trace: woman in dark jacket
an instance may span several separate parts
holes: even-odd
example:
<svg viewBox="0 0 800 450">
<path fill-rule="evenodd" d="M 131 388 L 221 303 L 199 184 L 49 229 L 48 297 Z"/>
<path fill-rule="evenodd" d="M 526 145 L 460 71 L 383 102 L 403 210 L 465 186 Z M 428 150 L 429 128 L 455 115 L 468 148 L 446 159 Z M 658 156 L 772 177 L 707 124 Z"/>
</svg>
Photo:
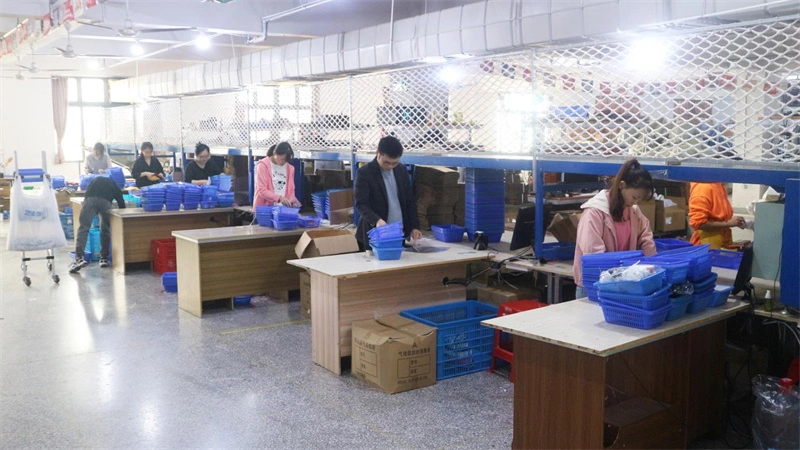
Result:
<svg viewBox="0 0 800 450">
<path fill-rule="evenodd" d="M 157 158 L 153 157 L 153 145 L 149 142 L 144 142 L 141 147 L 141 154 L 132 167 L 131 172 L 136 181 L 136 186 L 140 188 L 159 183 L 164 179 L 163 167 Z"/>
</svg>

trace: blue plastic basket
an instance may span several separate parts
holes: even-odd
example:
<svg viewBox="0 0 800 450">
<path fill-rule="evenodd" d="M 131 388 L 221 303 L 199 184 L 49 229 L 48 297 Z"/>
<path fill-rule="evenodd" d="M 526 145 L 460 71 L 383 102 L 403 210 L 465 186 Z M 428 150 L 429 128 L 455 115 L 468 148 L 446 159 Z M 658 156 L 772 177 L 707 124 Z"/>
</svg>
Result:
<svg viewBox="0 0 800 450">
<path fill-rule="evenodd" d="M 692 295 L 690 294 L 685 295 L 673 298 L 670 298 L 670 302 L 671 308 L 668 314 L 667 313 L 666 321 L 673 321 L 679 319 L 684 316 L 689 305 L 692 301 Z"/>
<path fill-rule="evenodd" d="M 733 289 L 733 286 L 716 285 L 714 289 L 713 293 L 708 302 L 708 307 L 718 307 L 722 306 L 726 304 L 729 296 Z"/>
<path fill-rule="evenodd" d="M 303 228 L 315 228 L 319 227 L 320 223 L 320 218 L 312 216 L 299 216 L 297 221 L 299 226 Z"/>
<path fill-rule="evenodd" d="M 395 247 L 377 247 L 371 243 L 371 247 L 375 256 L 379 260 L 397 260 L 401 258 L 403 250 L 403 246 Z"/>
<path fill-rule="evenodd" d="M 177 272 L 164 272 L 161 279 L 163 288 L 167 292 L 177 292 L 178 287 L 177 284 Z"/>
<path fill-rule="evenodd" d="M 629 281 L 599 282 L 595 283 L 595 287 L 601 292 L 601 297 L 603 293 L 613 293 L 646 296 L 658 291 L 662 287 L 664 276 L 664 270 L 657 266 L 656 272 L 638 281 Z"/>
<path fill-rule="evenodd" d="M 606 322 L 618 325 L 626 326 L 646 330 L 653 329 L 663 324 L 672 306 L 668 305 L 653 311 L 648 311 L 609 301 L 601 301 L 601 306 Z"/>
<path fill-rule="evenodd" d="M 400 237 L 403 237 L 403 228 L 401 222 L 395 222 L 379 227 L 375 227 L 368 231 L 368 235 L 370 239 L 392 239 Z"/>
<path fill-rule="evenodd" d="M 542 245 L 541 258 L 548 260 L 573 260 L 576 246 L 575 243 L 561 242 L 554 242 L 552 243 L 543 243 Z"/>
<path fill-rule="evenodd" d="M 233 300 L 234 306 L 249 306 L 251 301 L 252 295 L 245 295 L 241 296 L 237 296 L 233 297 Z"/>
<path fill-rule="evenodd" d="M 459 242 L 463 241 L 464 234 L 467 228 L 456 225 L 450 224 L 448 225 L 432 225 L 431 229 L 434 233 L 436 239 L 443 242 Z"/>
<path fill-rule="evenodd" d="M 709 289 L 709 288 L 713 288 L 716 282 L 718 275 L 712 272 L 711 274 L 704 278 L 696 282 L 693 282 L 694 292 L 703 292 Z"/>
<path fill-rule="evenodd" d="M 714 249 L 709 251 L 709 255 L 711 259 L 711 265 L 715 267 L 719 267 L 737 270 L 740 266 L 743 254 L 742 252 L 726 250 Z"/>
<path fill-rule="evenodd" d="M 662 238 L 658 239 L 653 239 L 655 244 L 657 252 L 663 252 L 669 250 L 681 248 L 686 247 L 691 247 L 693 244 L 687 241 L 671 238 Z"/>
<path fill-rule="evenodd" d="M 670 286 L 668 285 L 649 295 L 632 295 L 605 291 L 600 288 L 598 295 L 601 302 L 605 301 L 609 301 L 645 310 L 651 311 L 659 309 L 670 303 L 669 297 L 670 293 Z"/>
<path fill-rule="evenodd" d="M 370 245 L 374 248 L 378 248 L 382 249 L 387 248 L 399 248 L 403 246 L 404 238 L 399 238 L 392 239 L 374 240 L 370 240 Z"/>
<path fill-rule="evenodd" d="M 282 231 L 296 230 L 298 226 L 298 223 L 296 219 L 295 220 L 281 221 L 272 220 L 272 225 L 275 230 Z"/>
<path fill-rule="evenodd" d="M 706 309 L 708 305 L 710 300 L 714 293 L 714 288 L 712 287 L 705 291 L 699 292 L 695 292 L 692 296 L 692 301 L 689 305 L 687 309 L 687 314 L 693 314 L 701 312 Z"/>
<path fill-rule="evenodd" d="M 480 322 L 497 316 L 497 307 L 474 301 L 464 301 L 455 303 L 403 311 L 400 315 L 425 324 L 437 328 L 437 380 L 454 377 L 470 373 L 488 370 L 493 346 L 494 333 L 493 329 L 481 326 Z"/>
<path fill-rule="evenodd" d="M 670 284 L 677 284 L 685 282 L 690 264 L 689 261 L 671 261 L 663 259 L 662 260 L 652 259 L 648 257 L 643 258 L 638 258 L 628 259 L 621 261 L 622 265 L 627 266 L 633 265 L 637 263 L 642 264 L 651 264 L 660 266 L 665 270 L 664 275 L 666 282 Z"/>
<path fill-rule="evenodd" d="M 629 251 L 613 252 L 590 254 L 585 254 L 581 256 L 582 267 L 604 267 L 609 268 L 618 266 L 621 260 L 626 259 L 643 257 L 643 251 Z"/>
</svg>

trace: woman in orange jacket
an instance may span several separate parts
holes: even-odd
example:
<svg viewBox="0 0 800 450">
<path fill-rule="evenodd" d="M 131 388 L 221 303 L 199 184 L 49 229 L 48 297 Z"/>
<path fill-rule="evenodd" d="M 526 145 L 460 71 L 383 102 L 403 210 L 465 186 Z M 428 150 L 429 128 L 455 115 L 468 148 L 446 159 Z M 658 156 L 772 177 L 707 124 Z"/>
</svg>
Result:
<svg viewBox="0 0 800 450">
<path fill-rule="evenodd" d="M 711 244 L 711 248 L 715 249 L 720 248 L 732 242 L 731 227 L 745 228 L 745 221 L 742 217 L 733 215 L 733 209 L 728 199 L 726 187 L 721 183 L 691 183 L 689 206 L 689 224 L 695 230 L 690 240 L 694 245 Z"/>
</svg>

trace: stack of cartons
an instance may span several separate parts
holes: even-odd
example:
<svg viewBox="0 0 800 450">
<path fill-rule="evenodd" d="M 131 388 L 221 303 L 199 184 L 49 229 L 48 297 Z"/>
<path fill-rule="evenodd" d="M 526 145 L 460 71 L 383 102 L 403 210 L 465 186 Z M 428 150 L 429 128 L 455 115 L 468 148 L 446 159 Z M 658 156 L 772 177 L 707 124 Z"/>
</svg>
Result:
<svg viewBox="0 0 800 450">
<path fill-rule="evenodd" d="M 464 187 L 458 184 L 459 175 L 457 171 L 446 167 L 434 166 L 425 166 L 417 165 L 415 175 L 415 187 L 417 195 L 417 209 L 421 229 L 429 231 L 430 225 L 447 224 L 456 224 L 456 210 L 458 204 L 462 205 L 460 211 L 462 223 L 463 219 Z"/>
</svg>

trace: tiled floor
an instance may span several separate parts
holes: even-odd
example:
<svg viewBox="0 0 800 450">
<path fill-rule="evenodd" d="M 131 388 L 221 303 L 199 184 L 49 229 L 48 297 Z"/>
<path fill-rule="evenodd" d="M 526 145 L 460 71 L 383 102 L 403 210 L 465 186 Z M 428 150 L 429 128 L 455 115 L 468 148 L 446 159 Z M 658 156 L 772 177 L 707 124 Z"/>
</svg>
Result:
<svg viewBox="0 0 800 450">
<path fill-rule="evenodd" d="M 67 274 L 67 248 L 57 250 L 56 266 L 62 281 L 57 286 L 48 278 L 43 261 L 30 263 L 31 287 L 21 282 L 20 253 L 5 251 L 8 221 L 0 224 L 0 441 L 3 448 L 86 447 L 171 448 L 510 448 L 512 433 L 513 386 L 503 375 L 480 373 L 443 381 L 434 386 L 389 396 L 347 375 L 337 376 L 311 363 L 310 323 L 299 314 L 299 303 L 277 303 L 264 297 L 256 298 L 252 307 L 213 311 L 201 320 L 178 309 L 176 294 L 163 293 L 158 275 L 142 270 L 122 276 L 93 264 L 74 275 Z"/>
</svg>

